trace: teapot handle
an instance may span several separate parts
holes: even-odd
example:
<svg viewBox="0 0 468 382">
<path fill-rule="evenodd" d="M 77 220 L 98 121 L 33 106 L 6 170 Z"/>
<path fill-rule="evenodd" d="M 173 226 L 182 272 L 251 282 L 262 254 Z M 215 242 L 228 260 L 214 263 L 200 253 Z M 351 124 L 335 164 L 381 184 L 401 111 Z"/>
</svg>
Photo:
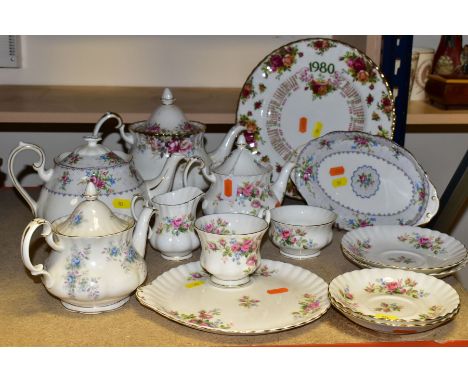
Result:
<svg viewBox="0 0 468 382">
<path fill-rule="evenodd" d="M 26 201 L 30 207 L 34 216 L 37 217 L 38 208 L 37 203 L 26 191 L 21 185 L 16 177 L 14 173 L 14 162 L 16 155 L 25 150 L 30 150 L 34 151 L 38 154 L 40 159 L 32 165 L 34 170 L 38 173 L 41 179 L 45 182 L 51 179 L 54 169 L 45 170 L 45 154 L 43 150 L 39 146 L 32 144 L 23 142 L 19 142 L 19 144 L 10 154 L 8 161 L 8 171 L 11 179 L 14 186 L 23 197 Z"/>
<path fill-rule="evenodd" d="M 36 218 L 30 222 L 23 232 L 21 243 L 21 248 L 22 260 L 25 266 L 34 276 L 39 275 L 43 275 L 43 280 L 46 287 L 50 288 L 54 285 L 54 280 L 50 274 L 50 273 L 45 270 L 43 264 L 34 265 L 31 263 L 29 250 L 31 238 L 36 229 L 44 224 L 42 235 L 50 246 L 55 250 L 60 251 L 64 248 L 55 242 L 54 243 L 51 224 L 46 219 Z"/>
<path fill-rule="evenodd" d="M 113 118 L 117 120 L 118 122 L 117 126 L 114 128 L 119 129 L 125 126 L 121 117 L 119 114 L 111 112 L 106 112 L 98 121 L 95 125 L 93 132 L 93 136 L 96 137 L 100 135 L 99 131 L 103 124 L 109 119 Z"/>
<path fill-rule="evenodd" d="M 183 186 L 184 188 L 187 187 L 188 183 L 188 174 L 192 166 L 196 163 L 200 163 L 200 170 L 201 170 L 205 167 L 205 163 L 200 157 L 196 157 L 197 156 L 190 158 L 190 159 L 186 165 L 183 176 Z"/>
<path fill-rule="evenodd" d="M 137 195 L 134 195 L 131 201 L 131 212 L 132 216 L 135 221 L 138 221 L 138 217 L 135 211 L 135 205 L 137 201 L 141 199 L 142 200 L 144 201 L 144 197 L 140 194 L 135 194 Z"/>
</svg>

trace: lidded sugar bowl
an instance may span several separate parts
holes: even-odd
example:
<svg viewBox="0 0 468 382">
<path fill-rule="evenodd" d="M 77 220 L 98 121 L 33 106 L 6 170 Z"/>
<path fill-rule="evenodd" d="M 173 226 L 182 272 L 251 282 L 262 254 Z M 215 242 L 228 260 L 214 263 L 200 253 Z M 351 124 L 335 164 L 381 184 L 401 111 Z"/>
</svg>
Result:
<svg viewBox="0 0 468 382">
<path fill-rule="evenodd" d="M 146 278 L 147 270 L 144 258 L 148 228 L 147 221 L 139 221 L 136 226 L 134 219 L 125 215 L 115 215 L 98 197 L 98 193 L 94 183 L 89 182 L 84 193 L 84 200 L 75 209 L 71 215 L 62 217 L 52 222 L 39 218 L 32 220 L 22 234 L 21 251 L 23 263 L 32 275 L 41 275 L 43 283 L 50 293 L 60 299 L 63 305 L 70 310 L 83 313 L 97 313 L 117 309 L 128 301 L 130 295 Z M 42 226 L 42 235 L 52 250 L 44 264 L 32 265 L 30 255 L 30 242 L 34 231 Z"/>
<path fill-rule="evenodd" d="M 204 146 L 204 133 L 207 127 L 201 123 L 193 121 L 188 121 L 181 109 L 175 105 L 175 99 L 170 89 L 166 88 L 163 92 L 161 99 L 161 104 L 151 115 L 147 121 L 141 121 L 129 125 L 129 132 L 125 132 L 125 125 L 118 126 L 122 137 L 130 146 L 136 168 L 145 180 L 153 178 L 158 175 L 167 159 L 171 154 L 180 153 L 188 157 L 200 157 L 208 167 L 211 163 L 221 163 L 230 152 L 236 137 L 245 127 L 238 125 L 231 128 L 216 151 L 207 153 Z M 208 184 L 202 176 L 200 166 L 195 166 L 190 169 L 187 186 L 194 186 L 206 191 Z M 174 181 L 174 189 L 182 188 L 184 166 L 180 166 Z"/>
<path fill-rule="evenodd" d="M 272 182 L 271 178 L 273 167 L 269 164 L 261 163 L 253 152 L 248 149 L 243 133 L 237 140 L 237 147 L 222 164 L 209 168 L 205 166 L 202 170 L 203 175 L 211 184 L 202 204 L 202 208 L 205 215 L 220 213 L 241 213 L 253 215 L 258 215 L 261 210 L 277 207 L 282 203 L 290 173 L 295 166 L 295 162 L 286 162 L 276 182 Z"/>
</svg>

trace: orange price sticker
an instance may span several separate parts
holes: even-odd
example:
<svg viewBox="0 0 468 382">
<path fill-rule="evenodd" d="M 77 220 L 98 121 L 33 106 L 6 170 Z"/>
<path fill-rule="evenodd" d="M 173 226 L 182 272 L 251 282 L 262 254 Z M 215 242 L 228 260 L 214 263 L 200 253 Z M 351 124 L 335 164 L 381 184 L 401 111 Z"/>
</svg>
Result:
<svg viewBox="0 0 468 382">
<path fill-rule="evenodd" d="M 224 182 L 224 195 L 227 197 L 231 197 L 233 193 L 233 184 L 232 179 L 225 179 Z"/>
<path fill-rule="evenodd" d="M 307 131 L 307 125 L 308 121 L 306 117 L 301 117 L 299 120 L 299 132 L 302 133 L 306 133 Z"/>
<path fill-rule="evenodd" d="M 330 168 L 329 172 L 330 176 L 335 176 L 344 174 L 345 170 L 346 169 L 342 166 L 338 166 Z"/>
<path fill-rule="evenodd" d="M 278 294 L 285 293 L 289 291 L 288 288 L 282 287 L 284 288 L 279 288 L 267 290 L 267 293 L 270 294 Z"/>
</svg>

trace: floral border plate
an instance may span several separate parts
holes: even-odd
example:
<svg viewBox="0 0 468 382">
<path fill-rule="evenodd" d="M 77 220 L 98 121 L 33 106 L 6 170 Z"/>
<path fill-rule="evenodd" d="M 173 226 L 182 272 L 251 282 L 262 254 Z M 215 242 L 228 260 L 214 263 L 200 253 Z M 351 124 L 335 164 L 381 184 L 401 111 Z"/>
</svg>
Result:
<svg viewBox="0 0 468 382">
<path fill-rule="evenodd" d="M 395 143 L 387 139 L 360 132 L 333 132 L 311 141 L 300 151 L 293 180 L 307 204 L 329 209 L 338 214 L 337 225 L 341 228 L 349 230 L 369 225 L 413 225 L 428 221 L 439 204 L 429 200 L 434 197 L 432 187 L 423 169 L 409 152 Z"/>
<path fill-rule="evenodd" d="M 427 323 L 438 322 L 450 317 L 459 309 L 460 301 L 458 293 L 448 284 L 443 281 L 431 276 L 410 271 L 382 268 L 372 268 L 348 272 L 337 277 L 330 282 L 329 291 L 330 297 L 341 307 L 350 311 L 353 315 L 392 324 L 401 323 L 408 325 L 423 325 Z"/>
<path fill-rule="evenodd" d="M 433 230 L 409 226 L 375 226 L 356 229 L 344 235 L 341 242 L 342 250 L 349 256 L 359 261 L 370 266 L 409 270 L 429 274 L 437 273 L 455 267 L 465 261 L 468 256 L 466 248 L 457 240 L 445 234 Z"/>
<path fill-rule="evenodd" d="M 330 307 L 327 283 L 319 277 L 308 270 L 282 262 L 267 260 L 263 260 L 249 284 L 238 288 L 226 289 L 215 286 L 209 281 L 209 276 L 202 268 L 199 262 L 193 262 L 171 269 L 154 280 L 151 284 L 138 288 L 136 295 L 139 302 L 167 318 L 195 329 L 223 334 L 242 335 L 264 334 L 287 330 L 304 325 L 320 318 Z"/>
<path fill-rule="evenodd" d="M 258 151 L 263 161 L 270 162 L 279 172 L 282 165 L 288 160 L 295 149 L 303 143 L 332 131 L 344 130 L 351 131 L 362 131 L 392 139 L 395 122 L 393 95 L 383 75 L 370 58 L 352 46 L 335 40 L 320 38 L 310 38 L 289 43 L 277 49 L 264 58 L 254 69 L 248 77 L 240 93 L 237 110 L 237 123 L 247 127 L 246 138 L 250 146 Z M 278 173 L 273 173 L 274 181 L 278 177 Z M 289 187 L 289 195 L 295 196 Z"/>
</svg>

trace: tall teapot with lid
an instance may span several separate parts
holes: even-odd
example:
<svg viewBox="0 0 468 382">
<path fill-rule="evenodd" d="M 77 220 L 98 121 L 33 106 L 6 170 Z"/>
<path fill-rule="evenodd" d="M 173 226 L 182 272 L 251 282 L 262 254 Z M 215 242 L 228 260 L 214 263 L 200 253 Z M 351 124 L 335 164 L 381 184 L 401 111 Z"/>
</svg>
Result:
<svg viewBox="0 0 468 382">
<path fill-rule="evenodd" d="M 23 262 L 32 275 L 40 275 L 45 286 L 50 293 L 58 298 L 67 309 L 83 313 L 97 313 L 117 309 L 129 300 L 129 295 L 146 279 L 147 269 L 144 259 L 149 218 L 149 213 L 135 224 L 134 219 L 125 215 L 116 215 L 99 199 L 97 189 L 93 183 L 89 181 L 84 194 L 84 200 L 75 209 L 71 215 L 62 217 L 52 222 L 39 218 L 32 220 L 26 228 L 22 236 L 21 249 Z M 32 265 L 30 255 L 30 242 L 34 231 L 42 226 L 42 235 L 52 250 L 44 264 Z"/>
<path fill-rule="evenodd" d="M 129 126 L 129 133 L 125 132 L 124 125 L 119 127 L 122 138 L 130 145 L 135 165 L 144 179 L 150 179 L 159 174 L 167 159 L 171 154 L 180 153 L 189 157 L 200 157 L 207 166 L 213 163 L 221 163 L 230 152 L 236 137 L 245 127 L 237 125 L 231 128 L 217 150 L 207 153 L 204 146 L 204 134 L 207 127 L 200 122 L 188 121 L 181 109 L 175 105 L 175 99 L 170 89 L 166 88 L 163 92 L 161 99 L 161 105 L 153 112 L 148 120 L 134 123 Z M 193 166 L 190 171 L 187 185 L 197 187 L 205 191 L 209 185 L 203 177 L 199 166 Z M 174 189 L 182 188 L 183 173 L 184 169 L 180 167 L 174 181 Z"/>
<path fill-rule="evenodd" d="M 295 162 L 286 162 L 276 182 L 272 182 L 271 177 L 273 169 L 271 165 L 262 163 L 256 159 L 256 155 L 248 149 L 243 133 L 237 140 L 237 147 L 222 164 L 209 168 L 205 166 L 202 172 L 211 185 L 205 196 L 202 206 L 203 212 L 207 214 L 224 213 L 230 212 L 257 215 L 264 209 L 270 209 L 281 205 L 286 189 L 288 179 L 292 170 L 295 166 Z"/>
</svg>

